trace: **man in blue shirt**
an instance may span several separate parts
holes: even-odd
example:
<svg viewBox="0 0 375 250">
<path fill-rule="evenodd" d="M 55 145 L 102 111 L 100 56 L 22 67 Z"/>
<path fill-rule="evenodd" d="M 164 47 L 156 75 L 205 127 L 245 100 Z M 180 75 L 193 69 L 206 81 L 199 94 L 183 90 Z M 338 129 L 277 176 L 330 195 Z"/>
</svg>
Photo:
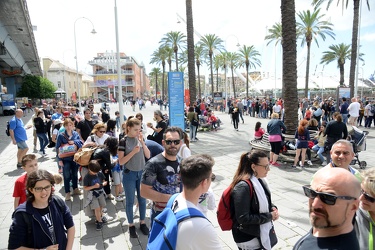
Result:
<svg viewBox="0 0 375 250">
<path fill-rule="evenodd" d="M 348 118 L 348 109 L 349 105 L 346 101 L 346 99 L 344 96 L 342 99 L 343 102 L 341 106 L 340 107 L 340 114 L 342 115 L 343 121 L 346 125 L 347 124 Z"/>
<path fill-rule="evenodd" d="M 10 136 L 14 145 L 17 145 L 18 149 L 17 156 L 17 168 L 23 167 L 22 166 L 22 160 L 23 156 L 25 156 L 28 151 L 28 146 L 26 143 L 27 139 L 26 130 L 24 126 L 23 122 L 21 118 L 23 117 L 23 112 L 21 109 L 17 109 L 15 115 L 10 121 Z M 31 125 L 30 125 L 26 127 L 27 129 L 33 126 Z"/>
</svg>

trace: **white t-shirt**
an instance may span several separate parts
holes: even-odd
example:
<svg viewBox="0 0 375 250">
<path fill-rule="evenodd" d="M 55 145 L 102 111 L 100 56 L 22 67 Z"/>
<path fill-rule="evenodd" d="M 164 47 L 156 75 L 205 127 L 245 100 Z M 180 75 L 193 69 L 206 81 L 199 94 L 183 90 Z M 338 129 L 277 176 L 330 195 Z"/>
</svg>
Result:
<svg viewBox="0 0 375 250">
<path fill-rule="evenodd" d="M 353 117 L 359 117 L 360 104 L 357 102 L 353 102 L 349 105 L 348 109 L 349 111 L 349 115 Z"/>
<path fill-rule="evenodd" d="M 179 153 L 178 151 L 178 156 L 182 158 L 183 159 L 187 158 L 187 157 L 191 156 L 191 151 L 187 146 L 185 143 L 183 143 L 180 148 Z"/>
<path fill-rule="evenodd" d="M 104 145 L 105 140 L 110 136 L 107 134 L 103 134 L 103 135 L 100 139 L 98 136 L 94 135 L 93 135 L 95 143 L 98 145 Z M 92 142 L 91 137 L 91 135 L 89 136 L 88 137 L 84 144 L 85 145 L 91 142 Z"/>
<path fill-rule="evenodd" d="M 203 249 L 214 249 L 212 250 L 222 249 L 219 239 L 215 230 L 212 224 L 205 218 L 199 217 L 195 217 L 183 221 L 179 223 L 178 230 L 178 234 L 176 246 L 176 250 L 183 250 L 194 249 L 198 250 Z M 178 206 L 175 212 L 188 208 L 194 208 L 199 210 L 194 204 L 184 199 L 180 193 L 176 199 Z"/>
</svg>

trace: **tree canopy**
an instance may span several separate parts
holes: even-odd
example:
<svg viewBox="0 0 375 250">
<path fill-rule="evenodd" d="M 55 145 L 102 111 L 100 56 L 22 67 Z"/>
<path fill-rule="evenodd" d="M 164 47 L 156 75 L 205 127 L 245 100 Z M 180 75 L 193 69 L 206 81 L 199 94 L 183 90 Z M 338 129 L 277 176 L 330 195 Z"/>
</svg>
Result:
<svg viewBox="0 0 375 250">
<path fill-rule="evenodd" d="M 52 82 L 45 78 L 39 76 L 27 75 L 23 78 L 23 81 L 21 89 L 17 94 L 18 97 L 27 97 L 33 99 L 42 99 L 53 98 L 55 97 L 54 93 L 57 89 L 53 84 Z"/>
</svg>

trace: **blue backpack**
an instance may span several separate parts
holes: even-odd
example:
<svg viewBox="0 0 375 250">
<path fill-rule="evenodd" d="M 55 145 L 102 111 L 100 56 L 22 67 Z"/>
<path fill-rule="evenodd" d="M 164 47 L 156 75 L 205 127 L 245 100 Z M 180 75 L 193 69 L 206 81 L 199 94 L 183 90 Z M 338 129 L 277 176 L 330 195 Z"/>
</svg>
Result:
<svg viewBox="0 0 375 250">
<path fill-rule="evenodd" d="M 147 248 L 149 250 L 161 249 L 165 250 L 168 249 L 172 250 L 176 248 L 176 245 L 178 233 L 178 224 L 183 221 L 190 218 L 197 217 L 201 217 L 207 219 L 198 209 L 192 208 L 187 208 L 175 213 L 172 209 L 175 199 L 179 193 L 175 193 L 169 200 L 165 208 L 159 215 L 154 218 L 154 222 L 152 227 L 148 241 Z"/>
</svg>

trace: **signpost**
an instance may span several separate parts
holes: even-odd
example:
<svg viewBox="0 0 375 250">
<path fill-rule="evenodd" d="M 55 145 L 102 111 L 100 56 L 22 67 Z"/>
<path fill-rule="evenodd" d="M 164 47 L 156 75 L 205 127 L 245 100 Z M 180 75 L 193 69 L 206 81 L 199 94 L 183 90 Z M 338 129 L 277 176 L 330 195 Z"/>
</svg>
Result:
<svg viewBox="0 0 375 250">
<path fill-rule="evenodd" d="M 184 89 L 183 72 L 168 72 L 168 82 L 169 114 L 169 126 L 175 126 L 179 127 L 184 130 L 185 129 L 184 106 Z"/>
</svg>

